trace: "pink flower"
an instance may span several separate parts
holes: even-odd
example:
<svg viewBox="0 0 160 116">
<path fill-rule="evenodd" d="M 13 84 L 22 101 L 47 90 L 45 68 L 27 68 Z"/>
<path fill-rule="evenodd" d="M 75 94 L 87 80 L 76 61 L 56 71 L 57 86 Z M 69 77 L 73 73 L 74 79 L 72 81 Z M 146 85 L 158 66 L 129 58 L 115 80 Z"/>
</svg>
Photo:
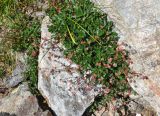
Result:
<svg viewBox="0 0 160 116">
<path fill-rule="evenodd" d="M 116 111 L 115 110 L 117 109 L 116 106 L 112 106 L 112 110 Z"/>
<path fill-rule="evenodd" d="M 130 58 L 128 61 L 128 64 L 133 64 L 133 62 Z"/>
<path fill-rule="evenodd" d="M 85 89 L 87 90 L 85 91 L 91 91 L 92 89 L 92 87 L 88 85 L 87 85 Z"/>
<path fill-rule="evenodd" d="M 47 41 L 48 41 L 48 38 L 47 37 L 43 37 L 42 40 Z"/>
<path fill-rule="evenodd" d="M 112 67 L 108 64 L 102 64 L 105 66 L 103 67 L 110 68 Z"/>
<path fill-rule="evenodd" d="M 117 67 L 117 64 L 115 63 L 113 63 L 113 67 Z"/>
<path fill-rule="evenodd" d="M 100 82 L 104 80 L 101 78 L 98 79 L 99 83 Z"/>
<path fill-rule="evenodd" d="M 91 76 L 91 80 L 94 81 L 96 80 L 96 74 L 94 74 Z"/>
<path fill-rule="evenodd" d="M 110 91 L 109 87 L 108 89 L 107 87 L 104 91 L 104 93 L 105 95 L 109 93 Z"/>
<path fill-rule="evenodd" d="M 109 58 L 108 61 L 108 63 L 111 63 L 113 59 L 111 58 Z"/>
<path fill-rule="evenodd" d="M 118 51 L 123 51 L 125 48 L 125 46 L 121 45 L 120 45 L 115 49 Z"/>
</svg>

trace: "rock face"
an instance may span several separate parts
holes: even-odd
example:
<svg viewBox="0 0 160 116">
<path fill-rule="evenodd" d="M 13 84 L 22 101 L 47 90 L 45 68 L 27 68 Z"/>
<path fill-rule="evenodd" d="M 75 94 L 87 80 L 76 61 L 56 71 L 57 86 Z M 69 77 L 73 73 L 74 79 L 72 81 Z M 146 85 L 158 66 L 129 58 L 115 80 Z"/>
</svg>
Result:
<svg viewBox="0 0 160 116">
<path fill-rule="evenodd" d="M 115 23 L 116 29 L 120 36 L 120 38 L 119 42 L 124 44 L 126 48 L 129 51 L 130 55 L 131 60 L 132 58 L 133 63 L 134 64 L 130 65 L 132 71 L 137 73 L 136 74 L 133 78 L 134 79 L 129 79 L 130 84 L 135 91 L 140 95 L 143 96 L 144 99 L 149 102 L 152 107 L 156 110 L 158 115 L 160 115 L 160 1 L 158 0 L 91 0 L 106 13 L 108 14 L 111 20 Z"/>
<path fill-rule="evenodd" d="M 0 80 L 0 116 L 50 116 L 52 115 L 48 108 L 44 108 L 46 104 L 42 104 L 40 100 L 38 101 L 37 97 L 32 94 L 29 89 L 27 82 L 23 82 L 24 78 L 23 73 L 26 68 L 25 63 L 25 58 L 23 53 L 17 53 L 17 57 L 16 66 L 12 73 L 12 75 L 8 77 L 6 77 Z M 39 102 L 40 103 L 44 106 L 43 109 L 39 106 Z M 42 98 L 41 99 L 42 101 Z M 43 111 L 44 110 L 46 111 Z"/>
<path fill-rule="evenodd" d="M 135 96 L 134 101 L 132 98 L 131 101 L 126 105 L 128 106 L 119 105 L 125 103 L 119 99 L 113 100 L 115 101 L 110 101 L 110 102 L 106 104 L 108 105 L 104 107 L 104 106 L 99 107 L 98 110 L 95 111 L 93 115 L 92 113 L 92 116 L 156 116 L 156 114 L 153 110 L 152 112 L 152 108 L 148 107 L 150 108 L 147 108 L 140 104 L 141 101 L 138 101 L 141 99 L 137 96 Z M 113 109 L 116 108 L 115 107 L 119 109 L 117 110 Z M 126 111 L 126 107 L 128 108 Z"/>
<path fill-rule="evenodd" d="M 49 17 L 45 17 L 43 21 L 42 20 L 41 35 L 42 39 L 41 40 L 41 45 L 39 57 L 39 63 L 38 84 L 38 88 L 44 97 L 48 102 L 49 105 L 55 113 L 59 116 L 81 116 L 89 105 L 93 102 L 94 98 L 97 94 L 97 92 L 95 92 L 93 87 L 89 87 L 82 79 L 80 73 L 78 72 L 79 66 L 75 64 L 71 61 L 63 56 L 63 49 L 65 49 L 58 41 L 53 38 L 51 38 L 51 34 L 48 30 L 49 21 Z"/>
<path fill-rule="evenodd" d="M 5 97 L 0 99 L 0 115 L 9 116 L 47 116 L 48 111 L 44 112 L 40 109 L 40 108 L 38 104 L 37 98 L 31 94 L 28 88 L 27 83 L 24 83 L 22 84 L 18 87 L 16 88 L 10 93 Z"/>
<path fill-rule="evenodd" d="M 25 67 L 24 63 L 20 62 L 19 61 L 16 65 L 15 69 L 13 70 L 12 75 L 4 79 L 4 84 L 7 88 L 11 88 L 16 86 L 24 80 L 23 74 L 25 69 L 27 68 Z"/>
</svg>

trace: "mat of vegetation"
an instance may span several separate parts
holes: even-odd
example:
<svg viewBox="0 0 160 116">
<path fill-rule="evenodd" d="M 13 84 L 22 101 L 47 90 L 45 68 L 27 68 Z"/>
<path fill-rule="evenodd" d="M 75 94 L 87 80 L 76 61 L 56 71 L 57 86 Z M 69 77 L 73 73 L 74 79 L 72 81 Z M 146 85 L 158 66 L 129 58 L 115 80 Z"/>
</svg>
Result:
<svg viewBox="0 0 160 116">
<path fill-rule="evenodd" d="M 126 52 L 117 43 L 119 38 L 116 32 L 112 30 L 115 28 L 113 22 L 109 21 L 106 14 L 104 14 L 97 8 L 88 0 L 56 0 L 50 1 L 50 6 L 51 6 L 47 12 L 51 19 L 53 24 L 50 28 L 51 32 L 56 34 L 56 39 L 60 40 L 66 48 L 64 54 L 73 61 L 81 66 L 81 71 L 82 75 L 87 71 L 91 71 L 91 74 L 94 75 L 94 78 L 88 80 L 94 81 L 95 85 L 98 84 L 102 84 L 106 91 L 98 97 L 92 108 L 94 109 L 100 104 L 105 104 L 107 100 L 109 100 L 125 93 L 129 88 L 127 81 L 128 72 L 129 70 L 127 60 L 128 62 L 128 57 Z M 2 77 L 9 66 L 13 65 L 14 60 L 13 56 L 7 54 L 15 52 L 26 52 L 28 56 L 27 61 L 28 68 L 25 73 L 26 80 L 28 81 L 30 88 L 32 92 L 38 94 L 37 86 L 37 82 L 38 60 L 37 61 L 40 37 L 40 21 L 34 18 L 27 14 L 27 10 L 28 6 L 36 9 L 33 3 L 35 0 L 25 0 L 21 1 L 11 0 L 0 0 L 0 26 L 4 26 L 9 31 L 5 37 L 5 39 L 1 45 L 3 45 L 3 49 L 9 53 L 3 53 L 0 57 L 1 60 L 3 56 L 3 62 L 7 62 L 7 66 L 0 68 L 0 77 Z"/>
<path fill-rule="evenodd" d="M 52 25 L 49 30 L 56 35 L 55 39 L 58 39 L 64 45 L 66 49 L 64 52 L 65 56 L 81 66 L 82 70 L 81 71 L 83 75 L 87 71 L 91 71 L 91 73 L 95 77 L 89 80 L 93 81 L 94 79 L 95 84 L 102 84 L 105 89 L 106 87 L 106 92 L 99 98 L 101 98 L 99 102 L 103 102 L 107 99 L 108 100 L 117 96 L 118 95 L 123 93 L 129 90 L 129 87 L 127 83 L 127 77 L 129 69 L 127 64 L 128 59 L 127 52 L 123 50 L 123 48 L 117 44 L 119 38 L 116 32 L 112 30 L 115 28 L 113 22 L 108 20 L 107 15 L 103 13 L 97 8 L 88 0 L 58 0 L 60 1 L 53 2 L 50 9 L 48 13 L 52 21 Z M 97 106 L 96 102 L 94 105 Z"/>
</svg>

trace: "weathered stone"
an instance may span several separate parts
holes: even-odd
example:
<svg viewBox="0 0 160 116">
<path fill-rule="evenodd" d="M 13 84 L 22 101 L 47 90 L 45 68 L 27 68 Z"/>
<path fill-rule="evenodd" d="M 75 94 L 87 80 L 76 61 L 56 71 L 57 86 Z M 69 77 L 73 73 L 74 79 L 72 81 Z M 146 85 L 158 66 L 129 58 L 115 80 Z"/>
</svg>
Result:
<svg viewBox="0 0 160 116">
<path fill-rule="evenodd" d="M 28 88 L 27 83 L 23 83 L 13 90 L 6 96 L 5 97 L 0 99 L 0 111 L 2 115 L 7 116 L 7 115 L 10 116 L 36 116 L 35 114 L 38 113 L 40 114 L 38 116 L 47 116 L 47 113 L 46 112 L 42 112 L 42 111 L 39 106 L 38 103 L 37 98 L 31 94 L 31 93 Z"/>
<path fill-rule="evenodd" d="M 24 78 L 23 74 L 26 68 L 25 63 L 25 57 L 26 57 L 25 53 L 16 53 L 17 60 L 16 61 L 16 66 L 12 73 L 9 77 L 5 77 L 3 80 L 3 85 L 8 88 L 11 88 L 16 86 L 24 80 Z"/>
<path fill-rule="evenodd" d="M 139 116 L 137 115 L 144 116 L 156 116 L 156 113 L 151 109 L 153 108 L 148 107 L 150 108 L 144 108 L 143 105 L 139 104 L 139 102 L 141 103 L 141 101 L 138 100 L 141 100 L 141 97 L 136 96 L 135 95 L 133 100 L 133 96 L 128 102 L 130 103 L 128 103 L 125 105 L 124 106 L 124 101 L 123 101 L 120 99 L 113 100 L 108 103 L 107 104 L 104 108 L 104 106 L 99 107 L 98 110 L 96 110 L 92 116 Z M 143 101 L 144 103 L 144 100 Z"/>
<path fill-rule="evenodd" d="M 119 114 L 114 110 L 114 106 L 113 103 L 109 103 L 108 102 L 107 107 L 103 107 L 94 112 L 94 115 L 91 116 L 119 116 Z"/>
<path fill-rule="evenodd" d="M 24 68 L 19 65 L 17 65 L 13 72 L 11 76 L 6 78 L 5 82 L 4 82 L 6 87 L 9 88 L 14 87 L 24 80 L 24 76 L 23 78 L 22 74 L 24 70 L 22 69 Z"/>
<path fill-rule="evenodd" d="M 156 110 L 158 115 L 160 115 L 160 1 L 158 0 L 91 0 L 93 1 L 106 13 L 107 13 L 111 20 L 115 23 L 117 33 L 118 32 L 120 36 L 120 38 L 119 43 L 123 43 L 130 54 L 130 58 L 132 59 L 133 63 L 134 64 L 130 65 L 131 70 L 135 72 L 141 74 L 137 76 L 131 75 L 134 76 L 133 80 L 129 79 L 130 84 L 135 91 L 139 94 L 142 95 L 145 100 L 149 102 L 152 107 Z"/>
<path fill-rule="evenodd" d="M 4 112 L 0 112 L 0 116 L 17 116 L 15 114 L 11 114 Z"/>
<path fill-rule="evenodd" d="M 65 49 L 58 41 L 53 38 L 51 38 L 51 34 L 52 33 L 48 32 L 48 27 L 46 26 L 50 25 L 49 21 L 49 17 L 45 17 L 43 21 L 42 20 L 41 35 L 41 46 L 39 56 L 39 63 L 38 84 L 38 88 L 44 97 L 48 102 L 49 105 L 55 113 L 59 116 L 81 116 L 89 105 L 93 102 L 94 98 L 97 94 L 97 92 L 95 92 L 93 87 L 88 86 L 81 77 L 81 76 L 78 70 L 79 66 L 75 64 L 70 60 L 64 57 L 63 53 L 63 49 Z"/>
</svg>

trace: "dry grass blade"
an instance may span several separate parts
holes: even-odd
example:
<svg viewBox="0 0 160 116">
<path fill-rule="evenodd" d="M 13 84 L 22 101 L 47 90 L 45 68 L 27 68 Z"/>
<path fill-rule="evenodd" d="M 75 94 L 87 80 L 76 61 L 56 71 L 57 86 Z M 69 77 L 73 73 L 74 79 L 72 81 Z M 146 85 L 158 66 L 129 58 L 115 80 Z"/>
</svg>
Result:
<svg viewBox="0 0 160 116">
<path fill-rule="evenodd" d="M 78 44 L 75 42 L 75 39 L 70 31 L 68 26 L 67 25 L 67 29 L 71 39 L 74 44 Z"/>
<path fill-rule="evenodd" d="M 99 44 L 101 44 L 97 41 L 99 40 L 95 40 L 97 39 L 93 37 L 88 31 L 75 21 L 69 18 L 66 19 L 68 19 L 74 23 L 85 32 L 95 41 Z"/>
</svg>

